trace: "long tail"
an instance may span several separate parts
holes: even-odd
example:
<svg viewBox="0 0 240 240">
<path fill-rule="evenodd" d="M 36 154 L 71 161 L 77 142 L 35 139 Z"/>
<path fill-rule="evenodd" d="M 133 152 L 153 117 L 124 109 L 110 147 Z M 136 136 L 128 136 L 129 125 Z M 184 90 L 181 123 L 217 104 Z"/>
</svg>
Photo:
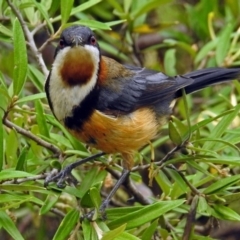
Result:
<svg viewBox="0 0 240 240">
<path fill-rule="evenodd" d="M 192 78 L 190 79 L 194 80 L 191 84 L 185 87 L 185 91 L 187 94 L 190 93 L 197 91 L 206 87 L 212 85 L 219 83 L 236 79 L 240 79 L 240 68 L 211 68 L 207 69 L 199 70 L 183 75 L 183 77 Z M 175 98 L 182 96 L 182 91 L 180 90 L 176 92 Z"/>
</svg>

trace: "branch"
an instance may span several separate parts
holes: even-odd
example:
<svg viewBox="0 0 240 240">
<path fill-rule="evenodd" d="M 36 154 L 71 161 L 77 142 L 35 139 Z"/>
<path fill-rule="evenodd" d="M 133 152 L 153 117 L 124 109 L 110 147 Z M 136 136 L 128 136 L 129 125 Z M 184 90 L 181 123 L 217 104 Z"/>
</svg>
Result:
<svg viewBox="0 0 240 240">
<path fill-rule="evenodd" d="M 20 184 L 24 182 L 33 181 L 39 180 L 41 179 L 45 179 L 47 175 L 47 173 L 43 174 L 42 174 L 31 177 L 27 177 L 23 178 L 15 179 L 9 181 L 5 181 L 4 184 Z"/>
<path fill-rule="evenodd" d="M 47 77 L 48 73 L 48 70 L 46 66 L 42 57 L 42 55 L 38 50 L 34 40 L 33 35 L 28 28 L 21 14 L 21 13 L 14 5 L 10 0 L 7 0 L 7 2 L 10 7 L 18 19 L 21 25 L 26 38 L 29 44 L 31 50 L 33 54 L 33 55 L 38 63 L 39 66 L 45 76 Z"/>
<path fill-rule="evenodd" d="M 35 135 L 28 131 L 20 127 L 8 120 L 9 119 L 4 118 L 3 120 L 3 124 L 12 129 L 14 129 L 19 133 L 29 138 L 37 143 L 41 146 L 45 147 L 46 148 L 58 156 L 61 155 L 61 150 L 55 146 L 48 142 L 39 138 Z"/>
<path fill-rule="evenodd" d="M 191 205 L 189 213 L 187 215 L 187 219 L 186 224 L 185 226 L 182 240 L 187 240 L 191 238 L 192 229 L 193 229 L 196 219 L 196 210 L 198 205 L 199 197 L 196 195 L 193 199 Z"/>
<path fill-rule="evenodd" d="M 165 162 L 170 159 L 170 158 L 174 153 L 180 149 L 181 149 L 184 144 L 184 143 L 175 147 L 164 156 L 161 160 L 157 162 L 153 162 L 155 164 L 153 165 L 160 166 Z M 134 167 L 133 167 L 131 171 L 133 172 L 135 171 L 148 169 L 151 165 L 152 163 L 151 164 L 141 165 Z"/>
</svg>

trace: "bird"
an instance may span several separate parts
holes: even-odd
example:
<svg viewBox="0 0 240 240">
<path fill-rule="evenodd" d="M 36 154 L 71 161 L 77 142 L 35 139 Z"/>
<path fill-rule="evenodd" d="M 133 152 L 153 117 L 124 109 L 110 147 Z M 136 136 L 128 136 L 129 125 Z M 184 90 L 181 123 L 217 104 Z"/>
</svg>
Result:
<svg viewBox="0 0 240 240">
<path fill-rule="evenodd" d="M 134 165 L 134 154 L 157 136 L 162 125 L 166 123 L 171 113 L 171 103 L 176 99 L 182 97 L 183 93 L 182 89 L 188 94 L 215 84 L 239 78 L 240 74 L 240 68 L 209 68 L 198 70 L 182 75 L 168 76 L 161 72 L 136 66 L 124 65 L 111 58 L 102 55 L 98 41 L 92 30 L 86 26 L 77 25 L 66 28 L 62 32 L 56 50 L 52 67 L 45 84 L 46 94 L 51 111 L 57 120 L 75 137 L 80 141 L 100 150 L 105 154 L 121 153 L 123 173 L 110 194 L 101 205 L 101 211 L 106 208 L 117 189 L 128 177 Z M 58 177 L 63 178 L 78 164 L 73 164 L 69 168 L 63 169 Z M 57 178 L 51 178 L 46 181 L 46 184 Z"/>
</svg>

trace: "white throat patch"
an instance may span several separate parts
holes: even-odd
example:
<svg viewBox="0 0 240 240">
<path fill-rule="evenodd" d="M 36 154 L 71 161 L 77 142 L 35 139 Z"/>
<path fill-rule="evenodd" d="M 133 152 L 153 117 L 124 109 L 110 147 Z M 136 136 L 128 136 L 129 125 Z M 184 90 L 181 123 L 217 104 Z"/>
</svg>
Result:
<svg viewBox="0 0 240 240">
<path fill-rule="evenodd" d="M 97 76 L 99 67 L 100 55 L 99 51 L 96 47 L 89 45 L 85 45 L 84 48 L 89 52 L 93 62 L 94 67 L 92 76 L 90 80 L 86 84 L 82 85 L 66 86 L 59 71 L 64 63 L 64 60 L 67 54 L 71 47 L 66 47 L 58 52 L 52 67 L 50 79 L 49 84 L 49 93 L 50 95 L 54 113 L 57 119 L 62 123 L 66 117 L 72 117 L 72 111 L 75 106 L 79 106 L 81 103 L 91 91 L 95 86 L 97 82 Z"/>
</svg>

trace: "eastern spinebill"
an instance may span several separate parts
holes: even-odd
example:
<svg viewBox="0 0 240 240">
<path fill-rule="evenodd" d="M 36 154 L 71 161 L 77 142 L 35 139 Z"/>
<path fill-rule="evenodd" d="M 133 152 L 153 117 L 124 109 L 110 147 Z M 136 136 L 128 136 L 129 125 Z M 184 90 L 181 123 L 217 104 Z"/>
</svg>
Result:
<svg viewBox="0 0 240 240">
<path fill-rule="evenodd" d="M 214 84 L 230 80 L 239 78 L 240 74 L 240 68 L 213 68 L 198 70 L 187 74 L 170 77 L 160 72 L 139 67 L 123 65 L 111 58 L 101 55 L 98 42 L 94 34 L 88 27 L 80 26 L 73 26 L 64 30 L 61 35 L 56 51 L 52 68 L 46 82 L 45 88 L 49 104 L 52 111 L 57 120 L 74 136 L 81 141 L 106 153 L 120 153 L 122 156 L 122 164 L 124 171 L 122 179 L 120 179 L 119 184 L 125 180 L 134 164 L 133 158 L 133 154 L 157 136 L 159 130 L 171 113 L 170 106 L 173 100 L 182 96 L 182 88 L 188 94 Z M 111 196 L 113 195 L 117 188 L 116 187 Z M 104 207 L 108 204 L 109 198 Z"/>
</svg>

